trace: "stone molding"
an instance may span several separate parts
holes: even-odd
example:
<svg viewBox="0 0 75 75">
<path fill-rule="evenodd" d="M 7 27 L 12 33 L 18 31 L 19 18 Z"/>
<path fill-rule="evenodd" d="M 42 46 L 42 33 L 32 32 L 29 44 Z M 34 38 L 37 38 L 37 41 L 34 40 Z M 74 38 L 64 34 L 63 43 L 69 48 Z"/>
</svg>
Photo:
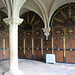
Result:
<svg viewBox="0 0 75 75">
<path fill-rule="evenodd" d="M 46 40 L 48 40 L 48 37 L 50 33 L 50 29 L 52 28 L 42 28 L 43 31 L 45 36 L 46 36 Z"/>
<path fill-rule="evenodd" d="M 24 20 L 20 18 L 16 18 L 10 17 L 11 18 L 6 18 L 2 20 L 8 25 L 20 25 L 23 21 Z"/>
</svg>

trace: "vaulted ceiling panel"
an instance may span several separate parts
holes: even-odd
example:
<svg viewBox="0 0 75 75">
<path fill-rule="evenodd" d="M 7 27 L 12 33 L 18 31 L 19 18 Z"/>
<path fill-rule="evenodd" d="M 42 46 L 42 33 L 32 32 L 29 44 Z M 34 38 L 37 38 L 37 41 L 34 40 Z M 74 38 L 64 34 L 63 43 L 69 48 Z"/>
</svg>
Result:
<svg viewBox="0 0 75 75">
<path fill-rule="evenodd" d="M 36 13 L 41 16 L 42 19 L 42 14 L 40 9 L 36 3 L 32 0 L 27 0 L 24 4 L 22 8 L 23 10 L 24 8 L 34 11 Z"/>
</svg>

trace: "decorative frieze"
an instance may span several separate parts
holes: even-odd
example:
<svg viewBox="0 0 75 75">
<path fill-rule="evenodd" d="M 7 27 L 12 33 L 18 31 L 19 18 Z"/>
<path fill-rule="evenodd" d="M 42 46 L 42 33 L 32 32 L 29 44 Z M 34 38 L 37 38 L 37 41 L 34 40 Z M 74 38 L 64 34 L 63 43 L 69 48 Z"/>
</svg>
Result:
<svg viewBox="0 0 75 75">
<path fill-rule="evenodd" d="M 8 25 L 20 25 L 23 21 L 23 19 L 10 17 L 11 18 L 6 18 L 2 20 Z"/>
</svg>

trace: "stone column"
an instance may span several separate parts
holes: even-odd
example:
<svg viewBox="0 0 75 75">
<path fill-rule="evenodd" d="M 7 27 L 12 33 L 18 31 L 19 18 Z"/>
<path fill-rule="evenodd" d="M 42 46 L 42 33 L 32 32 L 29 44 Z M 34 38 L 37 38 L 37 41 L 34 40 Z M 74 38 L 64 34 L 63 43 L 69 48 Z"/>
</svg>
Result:
<svg viewBox="0 0 75 75">
<path fill-rule="evenodd" d="M 4 73 L 4 75 L 23 75 L 23 72 L 19 70 L 18 65 L 18 26 L 21 22 L 22 24 L 23 19 L 17 18 L 8 18 L 4 19 L 4 21 L 8 26 L 9 24 L 9 41 L 10 53 L 9 66 L 9 71 Z"/>
</svg>

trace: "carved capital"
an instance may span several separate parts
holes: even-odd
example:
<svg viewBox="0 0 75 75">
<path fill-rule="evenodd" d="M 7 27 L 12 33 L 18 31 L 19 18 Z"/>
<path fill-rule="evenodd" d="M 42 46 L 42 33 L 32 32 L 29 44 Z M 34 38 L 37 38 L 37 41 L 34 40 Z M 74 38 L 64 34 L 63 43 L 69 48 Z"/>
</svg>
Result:
<svg viewBox="0 0 75 75">
<path fill-rule="evenodd" d="M 20 25 L 23 21 L 23 19 L 10 17 L 11 18 L 6 18 L 2 20 L 8 25 Z"/>
<path fill-rule="evenodd" d="M 48 40 L 48 37 L 50 33 L 50 29 L 52 28 L 45 28 L 41 29 L 43 30 L 45 37 L 46 35 L 46 40 Z"/>
</svg>

